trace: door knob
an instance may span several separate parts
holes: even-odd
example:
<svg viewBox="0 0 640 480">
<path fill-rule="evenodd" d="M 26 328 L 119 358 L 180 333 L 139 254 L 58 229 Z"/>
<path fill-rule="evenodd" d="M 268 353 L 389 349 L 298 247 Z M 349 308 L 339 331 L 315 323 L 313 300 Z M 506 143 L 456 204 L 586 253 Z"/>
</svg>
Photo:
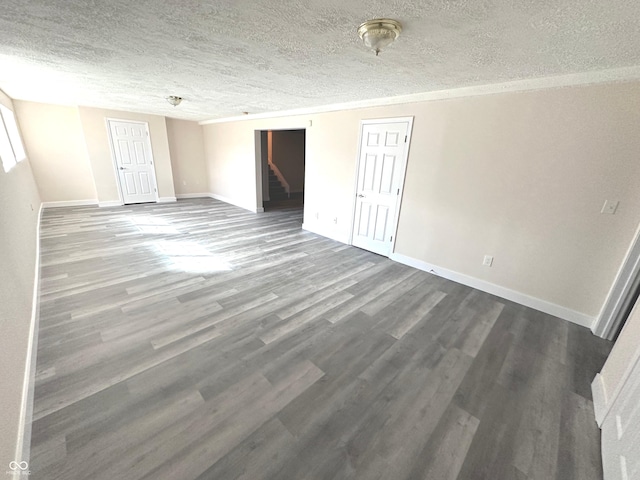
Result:
<svg viewBox="0 0 640 480">
<path fill-rule="evenodd" d="M 127 168 L 120 166 L 122 167 L 119 167 L 120 170 L 124 170 Z"/>
<path fill-rule="evenodd" d="M 365 195 L 361 194 L 356 195 L 360 198 L 365 198 Z"/>
</svg>

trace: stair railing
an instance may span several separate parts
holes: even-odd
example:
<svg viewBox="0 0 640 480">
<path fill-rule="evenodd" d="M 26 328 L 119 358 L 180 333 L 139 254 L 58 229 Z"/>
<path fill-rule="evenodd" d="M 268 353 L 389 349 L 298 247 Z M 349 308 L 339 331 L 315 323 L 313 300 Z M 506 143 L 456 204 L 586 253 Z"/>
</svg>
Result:
<svg viewBox="0 0 640 480">
<path fill-rule="evenodd" d="M 272 169 L 280 182 L 284 188 L 286 193 L 289 198 L 290 196 L 290 186 L 276 165 L 270 161 L 269 160 L 269 165 Z"/>
</svg>

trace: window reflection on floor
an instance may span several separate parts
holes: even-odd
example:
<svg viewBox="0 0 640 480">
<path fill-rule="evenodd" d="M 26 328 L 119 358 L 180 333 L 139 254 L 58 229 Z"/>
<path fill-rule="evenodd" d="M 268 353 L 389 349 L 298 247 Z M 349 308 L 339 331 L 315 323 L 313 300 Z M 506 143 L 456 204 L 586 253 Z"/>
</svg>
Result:
<svg viewBox="0 0 640 480">
<path fill-rule="evenodd" d="M 167 259 L 171 269 L 187 272 L 202 273 L 228 271 L 232 270 L 232 265 L 223 258 L 210 252 L 207 248 L 196 242 L 183 241 L 166 239 L 149 242 L 157 252 Z M 136 226 L 141 234 L 162 235 L 183 234 L 180 238 L 184 238 L 184 234 L 168 220 L 159 216 L 130 216 L 126 218 Z"/>
<path fill-rule="evenodd" d="M 188 272 L 209 272 L 228 271 L 232 270 L 232 266 L 226 261 L 208 251 L 208 249 L 199 244 L 194 242 L 178 241 L 174 242 L 168 241 L 158 241 L 153 243 L 159 253 L 165 256 L 170 262 L 173 269 Z"/>
<path fill-rule="evenodd" d="M 141 233 L 152 234 L 177 234 L 181 232 L 173 226 L 172 226 L 170 222 L 160 217 L 142 216 L 129 217 L 129 219 L 138 229 Z"/>
</svg>

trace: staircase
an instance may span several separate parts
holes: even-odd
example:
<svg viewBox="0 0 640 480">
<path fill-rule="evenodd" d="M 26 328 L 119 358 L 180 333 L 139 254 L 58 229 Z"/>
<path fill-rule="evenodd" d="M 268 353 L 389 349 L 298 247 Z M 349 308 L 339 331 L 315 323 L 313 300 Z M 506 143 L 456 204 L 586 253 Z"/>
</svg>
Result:
<svg viewBox="0 0 640 480">
<path fill-rule="evenodd" d="M 269 195 L 270 201 L 287 199 L 289 196 L 286 192 L 284 187 L 271 167 L 269 165 Z"/>
</svg>

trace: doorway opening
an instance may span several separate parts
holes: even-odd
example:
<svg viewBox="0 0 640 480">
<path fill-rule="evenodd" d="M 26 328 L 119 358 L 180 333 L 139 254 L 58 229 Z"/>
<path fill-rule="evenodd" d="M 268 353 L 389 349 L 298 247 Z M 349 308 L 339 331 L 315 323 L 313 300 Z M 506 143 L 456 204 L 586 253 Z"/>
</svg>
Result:
<svg viewBox="0 0 640 480">
<path fill-rule="evenodd" d="M 290 209 L 302 209 L 304 202 L 305 168 L 306 129 L 290 129 L 288 130 L 264 130 L 259 132 L 259 140 L 260 144 L 259 155 L 262 191 L 261 201 L 264 211 Z"/>
</svg>

